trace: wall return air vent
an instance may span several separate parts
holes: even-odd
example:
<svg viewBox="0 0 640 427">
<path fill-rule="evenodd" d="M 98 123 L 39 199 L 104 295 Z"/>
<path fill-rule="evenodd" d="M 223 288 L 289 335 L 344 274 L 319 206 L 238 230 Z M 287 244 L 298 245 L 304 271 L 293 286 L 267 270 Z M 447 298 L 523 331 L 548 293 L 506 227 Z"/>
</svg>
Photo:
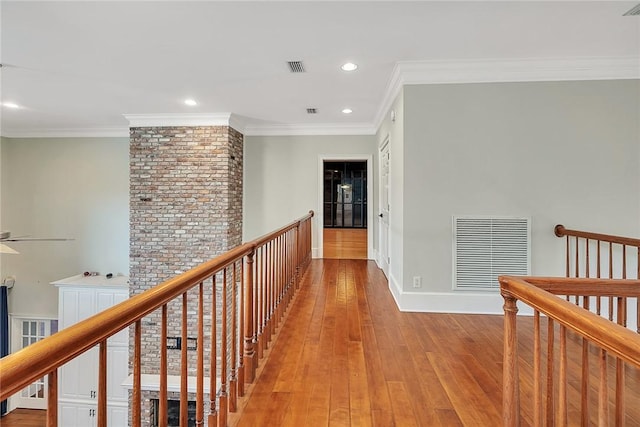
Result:
<svg viewBox="0 0 640 427">
<path fill-rule="evenodd" d="M 453 216 L 453 290 L 499 290 L 498 275 L 530 275 L 530 219 L 518 217 L 481 217 Z"/>
</svg>

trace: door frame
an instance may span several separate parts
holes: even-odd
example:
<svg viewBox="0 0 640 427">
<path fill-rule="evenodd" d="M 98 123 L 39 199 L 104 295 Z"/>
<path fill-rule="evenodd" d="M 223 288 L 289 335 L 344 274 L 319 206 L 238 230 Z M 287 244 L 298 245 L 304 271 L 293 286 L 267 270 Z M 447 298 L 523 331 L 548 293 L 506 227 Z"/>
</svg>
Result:
<svg viewBox="0 0 640 427">
<path fill-rule="evenodd" d="M 373 229 L 374 229 L 372 204 L 373 202 L 373 154 L 330 155 L 322 154 L 318 156 L 318 201 L 316 213 L 317 221 L 316 250 L 313 258 L 323 258 L 323 252 L 324 211 L 324 162 L 329 161 L 347 162 L 354 161 L 366 161 L 367 165 L 367 259 L 375 259 L 373 247 Z"/>
<path fill-rule="evenodd" d="M 45 316 L 10 314 L 9 318 L 10 329 L 9 333 L 10 339 L 10 349 L 12 354 L 22 349 L 22 321 L 40 321 L 49 322 L 49 326 L 46 330 L 46 334 L 43 338 L 51 335 L 51 322 L 59 320 L 57 318 Z M 46 409 L 48 397 L 48 376 L 44 374 L 44 397 L 41 399 L 32 399 L 28 402 L 32 405 L 23 405 L 21 395 L 22 389 L 12 396 L 8 397 L 8 412 L 18 408 L 41 409 Z"/>
</svg>

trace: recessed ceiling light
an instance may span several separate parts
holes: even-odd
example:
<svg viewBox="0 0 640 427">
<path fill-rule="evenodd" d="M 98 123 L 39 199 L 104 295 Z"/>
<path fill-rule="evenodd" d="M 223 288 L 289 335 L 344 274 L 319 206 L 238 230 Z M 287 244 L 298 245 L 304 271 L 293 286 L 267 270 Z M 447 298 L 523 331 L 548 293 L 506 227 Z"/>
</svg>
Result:
<svg viewBox="0 0 640 427">
<path fill-rule="evenodd" d="M 344 71 L 354 71 L 358 68 L 357 64 L 349 62 L 347 62 L 341 66 L 341 69 Z"/>
<path fill-rule="evenodd" d="M 191 99 L 187 99 L 183 102 L 187 105 L 190 106 L 196 106 L 197 104 L 197 102 L 195 100 Z"/>
<path fill-rule="evenodd" d="M 353 110 L 349 108 L 346 108 L 342 110 L 342 113 L 346 114 L 350 114 L 354 111 Z"/>
<path fill-rule="evenodd" d="M 21 108 L 20 107 L 19 105 L 11 102 L 6 102 L 2 104 L 2 105 L 8 108 L 17 109 Z"/>
</svg>

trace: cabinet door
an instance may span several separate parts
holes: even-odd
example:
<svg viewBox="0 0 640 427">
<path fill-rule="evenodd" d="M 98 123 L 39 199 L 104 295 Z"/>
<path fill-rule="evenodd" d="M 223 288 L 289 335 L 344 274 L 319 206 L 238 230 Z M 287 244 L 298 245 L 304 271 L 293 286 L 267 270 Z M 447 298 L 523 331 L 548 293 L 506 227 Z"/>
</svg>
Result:
<svg viewBox="0 0 640 427">
<path fill-rule="evenodd" d="M 128 290 L 118 289 L 99 289 L 96 293 L 96 312 L 101 312 L 127 299 L 128 297 Z M 126 328 L 113 336 L 108 341 L 109 345 L 119 345 L 128 346 L 128 329 Z"/>
<path fill-rule="evenodd" d="M 96 426 L 97 420 L 97 410 L 95 405 L 64 402 L 59 402 L 58 415 L 58 425 L 62 427 L 92 427 Z M 127 426 L 126 422 L 120 426 Z"/>
<path fill-rule="evenodd" d="M 123 427 L 128 425 L 128 406 L 108 406 L 107 413 L 108 411 L 107 427 Z"/>
<path fill-rule="evenodd" d="M 129 351 L 128 347 L 116 346 L 108 346 L 107 349 L 108 367 L 107 376 L 107 398 L 108 402 L 128 402 L 128 389 L 121 385 L 128 375 L 128 365 Z"/>
<path fill-rule="evenodd" d="M 89 317 L 96 313 L 95 291 L 72 288 L 64 288 L 60 290 L 59 301 L 59 329 L 63 329 Z"/>
<path fill-rule="evenodd" d="M 60 399 L 72 399 L 95 400 L 97 396 L 98 354 L 98 348 L 93 348 L 62 366 L 59 378 Z"/>
</svg>

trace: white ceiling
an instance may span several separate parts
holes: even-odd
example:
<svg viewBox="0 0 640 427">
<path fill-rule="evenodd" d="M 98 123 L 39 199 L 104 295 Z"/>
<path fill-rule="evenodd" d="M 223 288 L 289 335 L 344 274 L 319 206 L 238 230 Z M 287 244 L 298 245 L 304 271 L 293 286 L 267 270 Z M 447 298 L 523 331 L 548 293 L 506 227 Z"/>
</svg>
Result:
<svg viewBox="0 0 640 427">
<path fill-rule="evenodd" d="M 173 114 L 234 113 L 253 134 L 275 129 L 294 129 L 302 133 L 327 129 L 335 132 L 375 128 L 397 82 L 405 81 L 397 72 L 413 65 L 427 82 L 435 63 L 445 78 L 452 68 L 459 72 L 490 62 L 490 72 L 498 72 L 508 64 L 536 64 L 539 70 L 549 63 L 580 68 L 581 61 L 630 65 L 640 76 L 640 17 L 621 16 L 639 1 L 496 1 L 411 1 L 304 1 L 282 2 L 161 1 L 43 2 L 1 0 L 0 4 L 1 32 L 1 101 L 19 104 L 21 109 L 2 108 L 2 136 L 65 135 L 126 135 L 129 123 L 124 114 Z M 303 60 L 307 73 L 290 74 L 286 62 L 290 60 Z M 359 64 L 357 72 L 345 73 L 338 67 L 347 60 Z M 185 98 L 195 98 L 200 104 L 191 108 L 182 103 Z M 318 108 L 318 115 L 306 115 L 306 107 Z M 351 116 L 340 113 L 345 106 L 353 109 Z M 597 72 L 589 77 L 605 78 Z"/>
</svg>

